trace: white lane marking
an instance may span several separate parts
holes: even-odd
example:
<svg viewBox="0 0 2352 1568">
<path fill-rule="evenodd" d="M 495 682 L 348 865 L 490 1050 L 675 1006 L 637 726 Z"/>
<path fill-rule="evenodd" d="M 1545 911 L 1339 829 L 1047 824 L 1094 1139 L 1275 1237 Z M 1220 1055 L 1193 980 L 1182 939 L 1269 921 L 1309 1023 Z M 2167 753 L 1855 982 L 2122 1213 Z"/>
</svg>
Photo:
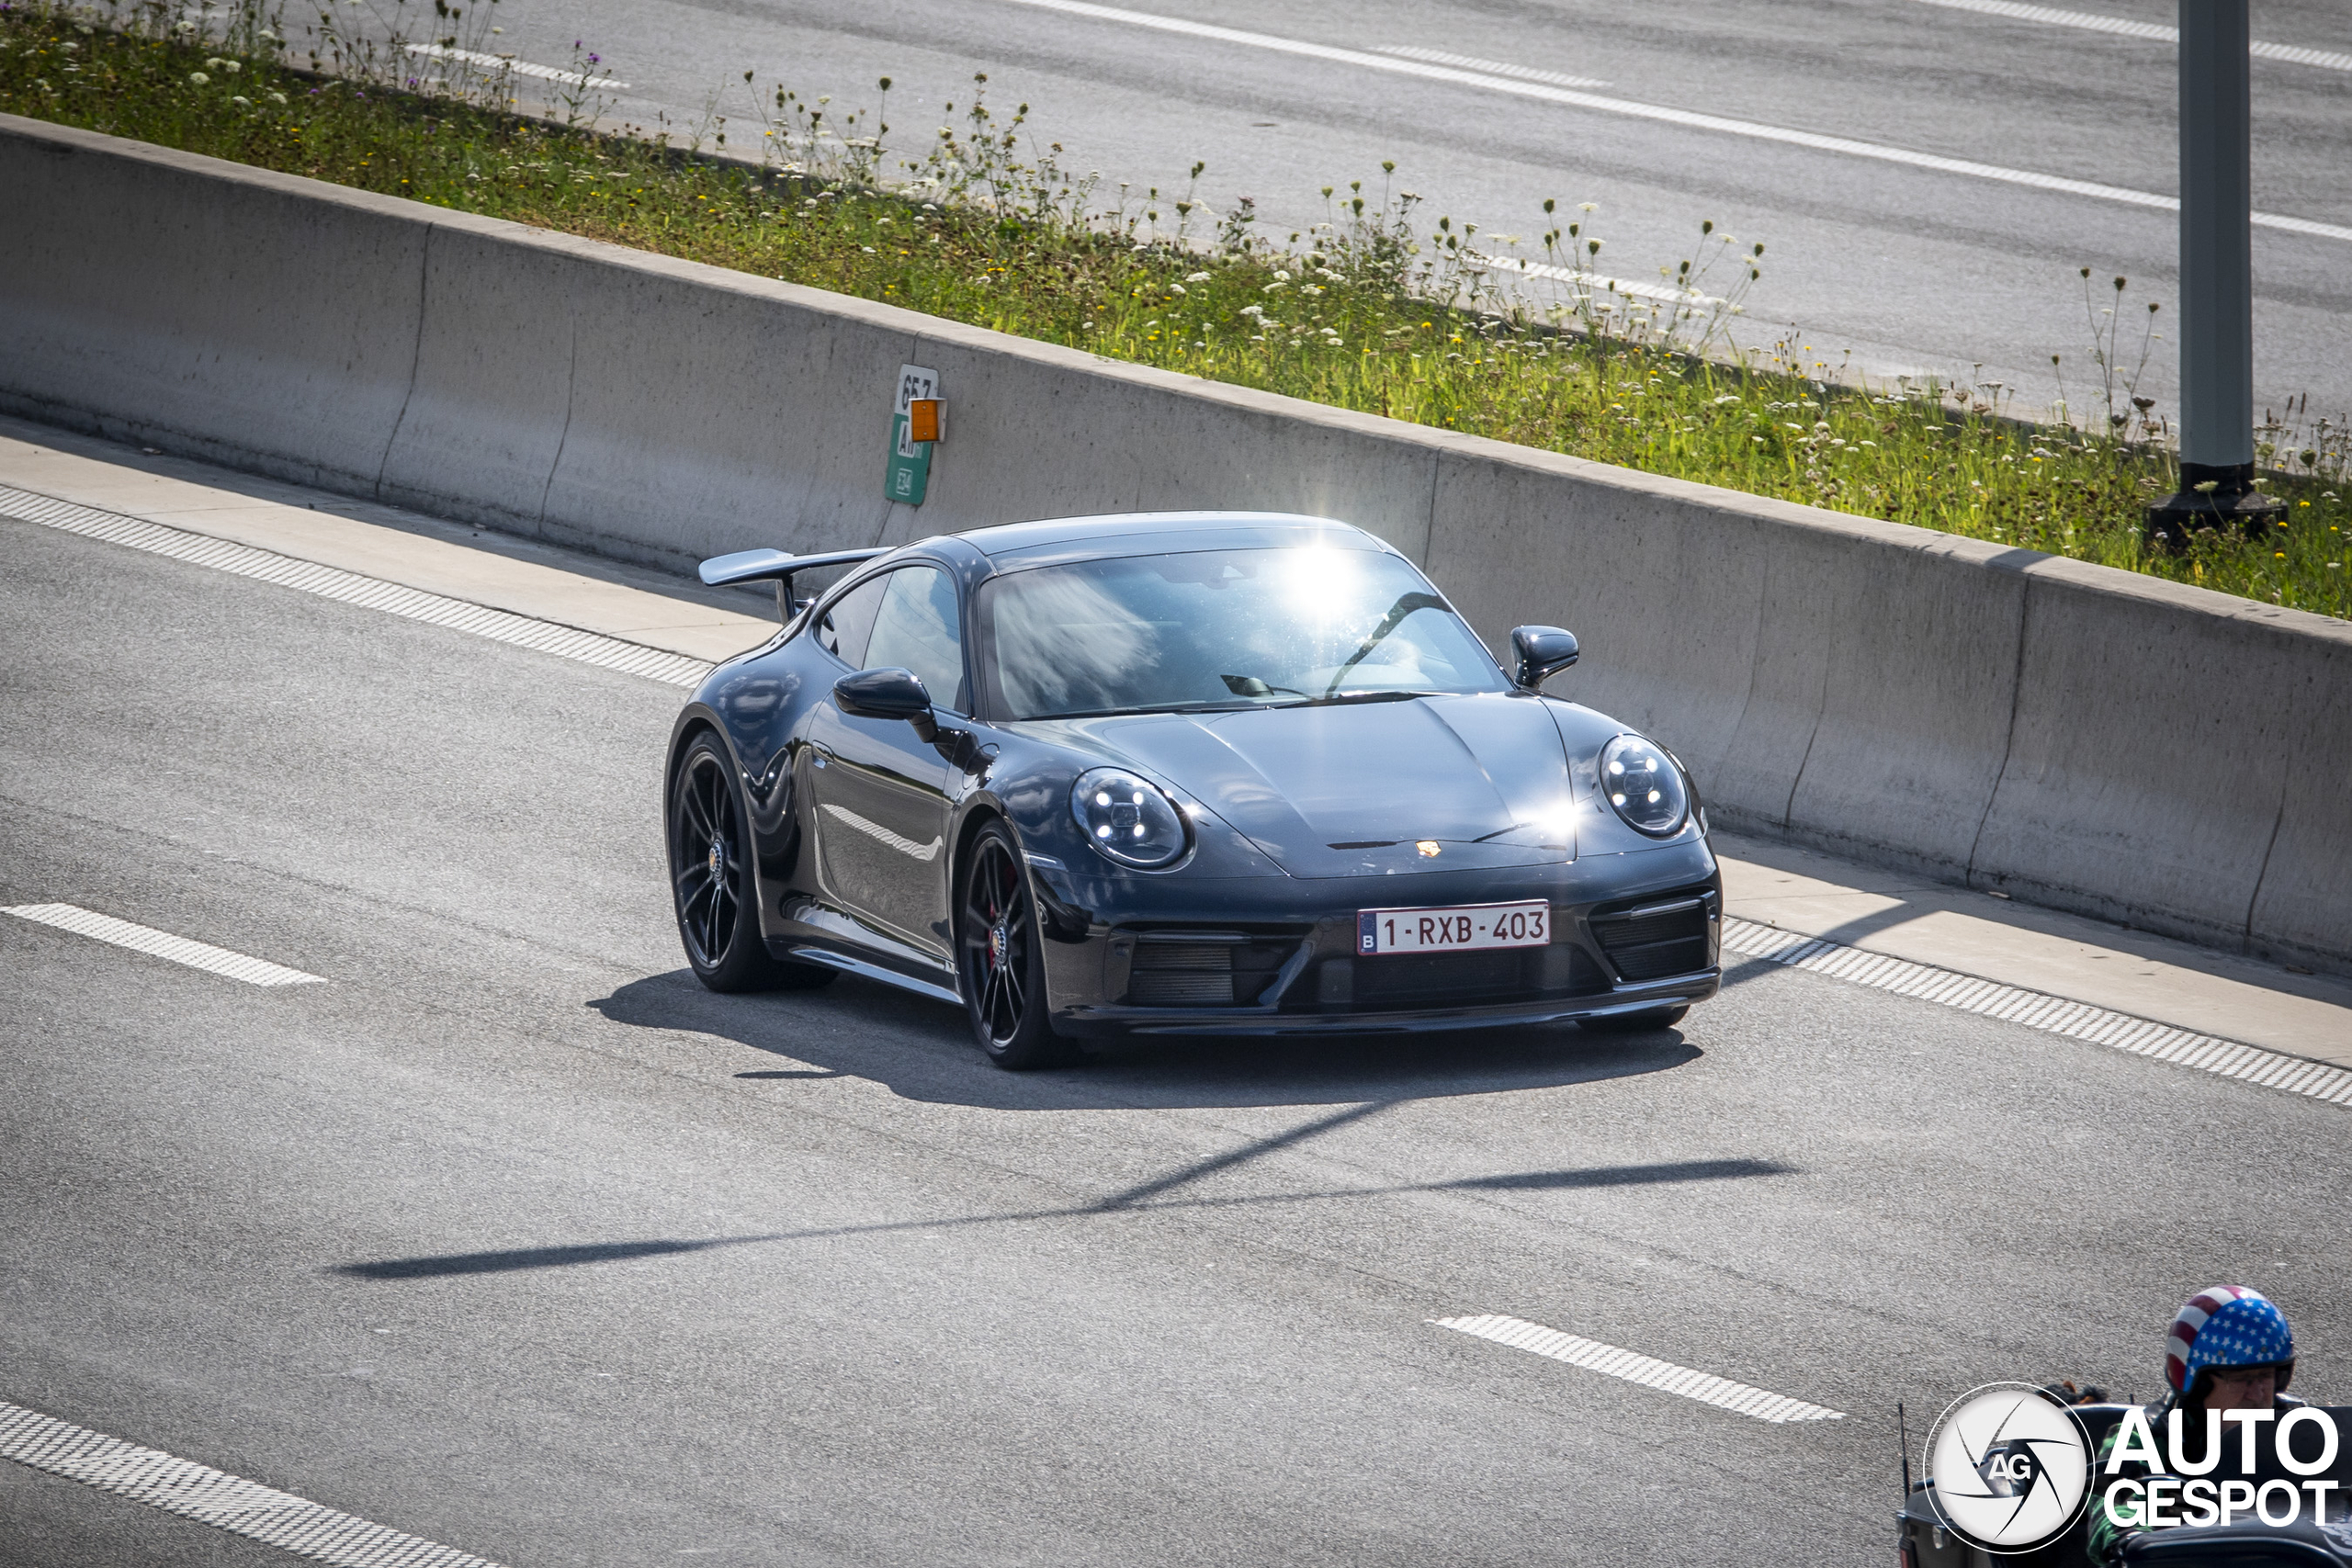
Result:
<svg viewBox="0 0 2352 1568">
<path fill-rule="evenodd" d="M 1489 255 L 1487 259 L 1502 270 L 1577 284 L 1579 298 L 1592 299 L 1595 290 L 1610 290 L 1621 295 L 1698 309 L 1725 302 L 1722 299 L 1695 289 L 1679 288 L 1610 277 L 1590 271 L 1581 272 L 1569 268 L 1508 256 Z"/>
<path fill-rule="evenodd" d="M 927 844 L 917 842 L 837 804 L 824 803 L 824 811 L 853 828 L 918 861 L 928 863 L 937 857 L 944 846 L 944 840 L 936 837 Z"/>
<path fill-rule="evenodd" d="M 1482 1314 L 1429 1320 L 1431 1324 L 1769 1422 L 1779 1424 L 1844 1418 L 1837 1411 L 1510 1316 Z"/>
<path fill-rule="evenodd" d="M 211 1468 L 95 1431 L 0 1400 L 0 1457 L 342 1568 L 499 1568 L 484 1558 L 391 1529 Z"/>
<path fill-rule="evenodd" d="M 263 987 L 326 983 L 322 977 L 70 905 L 53 903 L 0 908 L 0 912 L 107 943 Z"/>
<path fill-rule="evenodd" d="M 2059 1034 L 2335 1103 L 2352 1104 L 2352 1070 L 2191 1032 L 2120 1012 L 1815 939 L 1728 916 L 1723 921 L 1723 946 L 1736 953 Z"/>
<path fill-rule="evenodd" d="M 492 73 L 503 70 L 511 73 L 554 81 L 564 84 L 602 88 L 627 89 L 630 84 L 591 73 L 584 73 L 518 61 L 514 58 L 431 44 L 409 44 L 408 52 L 421 57 L 454 59 Z"/>
<path fill-rule="evenodd" d="M 0 484 L 0 516 L 82 535 L 506 643 L 691 689 L 706 678 L 714 666 L 704 660 L 458 600 L 187 531 Z"/>
<path fill-rule="evenodd" d="M 1379 53 L 1444 65 L 1452 65 L 1492 74 L 1569 87 L 1597 88 L 1611 85 L 1607 81 L 1451 53 L 1447 51 L 1414 46 L 1376 46 Z"/>
<path fill-rule="evenodd" d="M 2170 43 L 2178 42 L 2177 27 L 2017 3 L 2012 0 L 1918 0 L 1936 6 L 2048 25 L 2064 26 Z M 2256 40 L 2250 43 L 2249 52 L 2256 57 L 2340 71 L 2352 71 L 2352 55 Z"/>
<path fill-rule="evenodd" d="M 2177 211 L 2178 197 L 1874 143 L 1611 97 L 1369 51 L 1320 44 L 1075 0 L 1005 0 L 1011 4 L 1284 53 L 1476 87 L 1526 98 L 1897 164 L 2162 210 Z M 2352 228 L 2256 211 L 2251 220 L 2257 226 L 2352 242 Z"/>
</svg>

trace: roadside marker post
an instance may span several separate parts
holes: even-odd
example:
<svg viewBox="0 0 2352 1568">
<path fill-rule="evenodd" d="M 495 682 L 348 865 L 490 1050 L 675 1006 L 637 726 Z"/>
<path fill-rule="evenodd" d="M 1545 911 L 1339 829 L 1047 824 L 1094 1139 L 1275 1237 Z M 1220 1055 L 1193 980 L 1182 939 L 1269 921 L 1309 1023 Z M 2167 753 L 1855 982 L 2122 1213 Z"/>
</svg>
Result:
<svg viewBox="0 0 2352 1568">
<path fill-rule="evenodd" d="M 2283 513 L 2283 504 L 2255 489 L 2250 157 L 2250 35 L 2248 0 L 2178 0 L 2178 109 L 2181 434 L 2179 491 L 2148 508 L 2147 529 L 2151 540 L 2182 546 L 2196 528 L 2232 526 L 2256 532 Z"/>
<path fill-rule="evenodd" d="M 920 507 L 925 498 L 933 449 L 939 439 L 942 422 L 938 390 L 938 373 L 932 369 L 902 364 L 898 377 L 886 473 L 885 494 L 890 502 Z M 927 402 L 925 429 L 919 433 L 915 427 L 916 404 Z"/>
</svg>

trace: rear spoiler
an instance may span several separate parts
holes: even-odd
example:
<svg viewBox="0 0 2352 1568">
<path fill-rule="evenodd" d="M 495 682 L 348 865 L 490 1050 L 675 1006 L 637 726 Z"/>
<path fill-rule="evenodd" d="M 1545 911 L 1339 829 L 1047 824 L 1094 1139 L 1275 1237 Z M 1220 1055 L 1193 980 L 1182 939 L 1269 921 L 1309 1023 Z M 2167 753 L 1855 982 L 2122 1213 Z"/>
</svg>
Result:
<svg viewBox="0 0 2352 1568">
<path fill-rule="evenodd" d="M 788 623 L 802 605 L 793 597 L 792 581 L 798 571 L 865 562 L 890 552 L 887 547 L 876 547 L 795 556 L 771 548 L 752 549 L 703 560 L 697 571 L 703 583 L 715 586 L 775 580 L 780 617 Z"/>
</svg>

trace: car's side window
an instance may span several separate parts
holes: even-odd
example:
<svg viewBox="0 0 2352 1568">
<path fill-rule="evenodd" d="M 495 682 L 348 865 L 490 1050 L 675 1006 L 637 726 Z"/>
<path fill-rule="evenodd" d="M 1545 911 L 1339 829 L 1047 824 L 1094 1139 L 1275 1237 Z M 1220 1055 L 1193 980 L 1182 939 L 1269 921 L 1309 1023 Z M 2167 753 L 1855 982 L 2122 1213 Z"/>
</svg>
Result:
<svg viewBox="0 0 2352 1568">
<path fill-rule="evenodd" d="M 955 581 L 944 571 L 928 566 L 910 566 L 888 574 L 888 586 L 860 664 L 864 668 L 900 667 L 920 678 L 935 704 L 960 712 L 968 711 L 965 684 L 959 610 Z"/>
<path fill-rule="evenodd" d="M 864 656 L 877 613 L 892 574 L 882 575 L 863 583 L 822 611 L 814 633 L 820 645 L 854 668 L 864 668 Z"/>
</svg>

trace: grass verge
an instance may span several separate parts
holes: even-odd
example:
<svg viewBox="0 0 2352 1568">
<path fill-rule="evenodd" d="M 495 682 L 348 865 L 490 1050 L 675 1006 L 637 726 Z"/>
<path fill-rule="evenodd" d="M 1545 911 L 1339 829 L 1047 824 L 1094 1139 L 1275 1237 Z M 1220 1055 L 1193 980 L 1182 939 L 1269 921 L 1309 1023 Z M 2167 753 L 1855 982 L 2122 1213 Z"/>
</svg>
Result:
<svg viewBox="0 0 2352 1568">
<path fill-rule="evenodd" d="M 250 6 L 220 31 L 192 27 L 161 6 L 124 15 L 0 4 L 0 110 L 807 284 L 1115 357 L 1649 471 L 2132 570 L 2347 619 L 2344 432 L 2323 419 L 2310 434 L 2274 419 L 2262 434 L 2287 518 L 2260 541 L 2206 532 L 2181 552 L 2151 551 L 2140 536 L 2143 507 L 2175 483 L 2158 418 L 2105 375 L 2102 417 L 2086 429 L 2018 424 L 1978 388 L 1851 389 L 1818 378 L 1797 344 L 1727 357 L 1720 342 L 1763 255 L 1706 228 L 1664 284 L 1609 285 L 1589 217 L 1545 212 L 1536 276 L 1553 280 L 1549 306 L 1499 286 L 1524 241 L 1416 220 L 1417 197 L 1386 183 L 1325 191 L 1330 219 L 1287 239 L 1263 234 L 1249 207 L 1212 216 L 1184 194 L 1104 192 L 1060 167 L 1061 152 L 986 105 L 984 82 L 920 158 L 889 159 L 882 113 L 833 115 L 829 100 L 745 88 L 735 152 L 755 128 L 760 165 L 681 154 L 728 134 L 716 113 L 688 134 L 595 131 L 596 61 L 586 55 L 551 107 L 571 125 L 519 116 L 510 72 L 424 78 L 414 52 L 312 32 L 309 62 Z M 2120 355 L 2092 300 L 2101 366 Z M 1728 270 L 1724 296 L 1703 289 Z"/>
</svg>

